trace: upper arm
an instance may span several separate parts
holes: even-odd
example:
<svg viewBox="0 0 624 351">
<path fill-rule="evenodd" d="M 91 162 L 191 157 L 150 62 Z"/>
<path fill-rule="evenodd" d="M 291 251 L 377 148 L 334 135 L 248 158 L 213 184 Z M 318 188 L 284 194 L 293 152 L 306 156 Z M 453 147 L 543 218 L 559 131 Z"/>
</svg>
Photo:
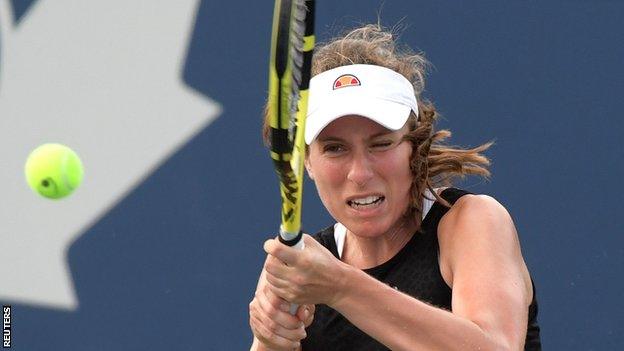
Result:
<svg viewBox="0 0 624 351">
<path fill-rule="evenodd" d="M 532 296 L 532 289 L 528 272 L 521 253 L 518 237 L 512 220 L 505 208 L 491 197 L 480 195 L 466 195 L 459 199 L 441 220 L 438 230 L 440 245 L 440 265 L 444 278 L 452 288 L 452 312 L 470 320 L 476 324 L 495 342 L 513 349 L 521 349 L 525 340 L 529 306 Z"/>
</svg>

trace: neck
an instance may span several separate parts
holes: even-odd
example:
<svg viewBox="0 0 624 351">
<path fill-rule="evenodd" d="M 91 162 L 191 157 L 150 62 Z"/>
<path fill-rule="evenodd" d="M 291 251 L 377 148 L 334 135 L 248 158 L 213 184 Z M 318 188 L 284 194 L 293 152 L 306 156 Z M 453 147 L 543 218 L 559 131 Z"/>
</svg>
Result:
<svg viewBox="0 0 624 351">
<path fill-rule="evenodd" d="M 407 243 L 412 237 L 416 229 L 416 226 L 413 220 L 404 218 L 384 234 L 373 238 L 359 236 L 348 230 L 345 240 L 342 257 L 343 261 L 357 268 L 364 269 L 375 267 L 380 265 L 386 262 L 396 255 Z"/>
</svg>

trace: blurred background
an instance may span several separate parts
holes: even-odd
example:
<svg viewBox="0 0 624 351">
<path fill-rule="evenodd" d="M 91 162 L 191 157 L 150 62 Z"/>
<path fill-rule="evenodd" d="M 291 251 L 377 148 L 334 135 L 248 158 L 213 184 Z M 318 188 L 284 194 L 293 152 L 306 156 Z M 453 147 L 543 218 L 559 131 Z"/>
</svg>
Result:
<svg viewBox="0 0 624 351">
<path fill-rule="evenodd" d="M 248 307 L 264 257 L 261 244 L 276 232 L 280 218 L 276 177 L 260 136 L 262 106 L 266 97 L 269 41 L 273 3 L 268 1 L 239 2 L 184 0 L 173 1 L 155 0 L 0 0 L 0 182 L 4 187 L 0 202 L 0 303 L 12 305 L 12 343 L 15 350 L 243 350 L 249 347 Z M 356 25 L 378 21 L 397 30 L 402 43 L 424 53 L 433 64 L 425 94 L 443 114 L 439 127 L 453 130 L 452 144 L 472 147 L 493 139 L 497 143 L 487 154 L 493 160 L 491 180 L 467 179 L 458 185 L 471 191 L 493 195 L 509 209 L 517 225 L 525 258 L 537 286 L 544 350 L 620 350 L 624 348 L 623 282 L 624 248 L 620 178 L 624 175 L 624 149 L 621 144 L 624 79 L 624 2 L 614 0 L 480 1 L 343 0 L 317 2 L 317 34 L 321 41 Z M 25 182 L 22 169 L 29 151 L 46 142 L 59 142 L 74 148 L 85 164 L 85 182 L 70 198 L 53 202 L 34 195 Z M 332 223 L 318 199 L 312 183 L 305 184 L 304 228 L 312 233 Z"/>
</svg>

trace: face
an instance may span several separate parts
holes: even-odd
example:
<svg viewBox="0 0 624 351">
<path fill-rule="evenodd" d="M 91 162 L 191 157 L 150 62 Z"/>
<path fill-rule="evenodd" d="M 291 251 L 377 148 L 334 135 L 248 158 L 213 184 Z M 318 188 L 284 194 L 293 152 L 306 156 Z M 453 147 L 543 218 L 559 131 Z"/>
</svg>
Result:
<svg viewBox="0 0 624 351">
<path fill-rule="evenodd" d="M 332 216 L 356 235 L 364 237 L 376 237 L 390 233 L 403 223 L 403 217 L 409 205 L 412 176 L 409 167 L 409 161 L 411 153 L 411 145 L 401 139 L 408 131 L 407 125 L 397 131 L 391 131 L 367 118 L 359 116 L 346 116 L 338 119 L 329 124 L 310 145 L 306 165 L 310 177 L 314 180 L 321 199 Z"/>
</svg>

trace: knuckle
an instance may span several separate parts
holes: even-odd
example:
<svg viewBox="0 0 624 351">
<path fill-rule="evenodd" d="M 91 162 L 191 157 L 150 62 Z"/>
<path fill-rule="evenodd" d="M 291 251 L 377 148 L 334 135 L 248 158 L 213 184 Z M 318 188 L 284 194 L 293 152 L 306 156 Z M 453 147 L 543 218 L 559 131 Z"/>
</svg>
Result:
<svg viewBox="0 0 624 351">
<path fill-rule="evenodd" d="M 254 300 L 253 298 L 252 302 L 260 298 L 261 298 L 261 293 L 262 295 L 261 291 L 257 290 L 256 290 L 254 294 Z"/>
<path fill-rule="evenodd" d="M 279 245 L 274 245 L 271 247 L 271 251 L 269 253 L 269 258 L 272 260 L 274 260 L 276 256 L 279 256 L 282 250 L 281 249 Z"/>
<path fill-rule="evenodd" d="M 276 241 L 277 245 L 274 246 L 274 253 L 282 253 L 283 251 L 283 245 L 278 244 L 281 243 L 276 238 L 275 243 Z"/>
<path fill-rule="evenodd" d="M 278 306 L 280 302 L 280 300 L 278 296 L 274 294 L 272 290 L 268 290 L 267 299 L 267 300 L 270 304 L 274 306 Z"/>
<path fill-rule="evenodd" d="M 276 333 L 278 328 L 278 324 L 274 321 L 272 320 L 268 320 L 266 324 L 266 328 L 273 333 Z"/>
<path fill-rule="evenodd" d="M 275 336 L 271 330 L 264 328 L 261 332 L 262 336 L 266 342 L 270 342 L 271 340 L 275 338 Z"/>
<path fill-rule="evenodd" d="M 310 268 L 311 264 L 310 259 L 305 255 L 301 255 L 301 257 L 297 257 L 297 263 L 301 268 L 306 269 Z"/>
<path fill-rule="evenodd" d="M 302 284 L 297 284 L 291 288 L 291 294 L 300 295 L 304 290 L 302 286 L 304 285 Z"/>
<path fill-rule="evenodd" d="M 270 289 L 271 286 L 274 286 L 275 282 L 275 281 L 274 277 L 270 271 L 267 271 L 266 280 L 267 284 L 266 287 Z"/>
<path fill-rule="evenodd" d="M 296 285 L 294 286 L 299 286 L 304 285 L 306 280 L 305 277 L 304 277 L 300 275 L 296 275 L 292 277 L 293 283 Z"/>
<path fill-rule="evenodd" d="M 287 292 L 285 295 L 285 299 L 293 303 L 299 303 L 298 296 L 295 294 L 291 292 Z"/>
<path fill-rule="evenodd" d="M 257 329 L 255 333 L 254 334 L 255 337 L 264 344 L 268 344 L 269 343 L 269 339 L 267 339 L 265 335 L 267 333 L 261 329 Z"/>
<path fill-rule="evenodd" d="M 266 314 L 267 316 L 272 319 L 276 317 L 279 311 L 273 306 L 272 305 L 267 309 Z"/>
</svg>

